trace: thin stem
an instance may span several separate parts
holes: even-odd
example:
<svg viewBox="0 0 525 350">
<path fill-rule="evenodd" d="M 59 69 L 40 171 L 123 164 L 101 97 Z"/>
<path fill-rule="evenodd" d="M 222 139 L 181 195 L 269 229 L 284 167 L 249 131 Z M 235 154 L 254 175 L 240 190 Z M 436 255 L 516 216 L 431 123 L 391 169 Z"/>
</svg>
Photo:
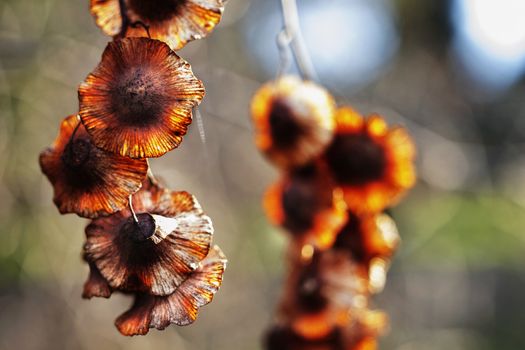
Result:
<svg viewBox="0 0 525 350">
<path fill-rule="evenodd" d="M 129 19 L 127 15 L 127 7 L 125 1 L 126 0 L 119 0 L 119 5 L 121 20 L 122 21 L 121 28 L 119 35 L 121 38 L 125 37 L 126 32 L 129 25 Z"/>
<path fill-rule="evenodd" d="M 285 30 L 290 40 L 290 45 L 298 68 L 303 79 L 310 80 L 318 80 L 315 70 L 302 36 L 296 0 L 281 0 L 282 10 L 284 21 Z"/>
<path fill-rule="evenodd" d="M 139 223 L 138 218 L 133 207 L 132 200 L 132 195 L 130 195 L 128 199 L 129 208 L 131 212 L 134 221 L 137 225 Z"/>
<path fill-rule="evenodd" d="M 212 122 L 215 118 L 216 121 L 220 121 L 221 124 L 227 124 L 233 127 L 235 127 L 245 132 L 253 133 L 252 132 L 254 131 L 249 127 L 241 124 L 224 117 L 218 114 L 212 112 L 208 110 L 204 110 L 204 113 L 213 118 L 208 119 Z"/>
<path fill-rule="evenodd" d="M 130 26 L 134 28 L 141 27 L 146 31 L 148 38 L 152 39 L 151 38 L 150 31 L 150 26 L 141 21 L 136 21 L 130 24 Z"/>
<path fill-rule="evenodd" d="M 278 78 L 287 72 L 290 67 L 291 63 L 291 56 L 292 54 L 290 48 L 291 39 L 288 35 L 287 31 L 283 27 L 283 29 L 277 36 L 276 41 L 279 51 L 280 60 L 279 61 L 279 65 L 277 73 Z"/>
<path fill-rule="evenodd" d="M 193 112 L 194 116 L 195 115 L 199 133 L 201 139 L 201 143 L 206 144 L 206 137 L 205 130 L 201 113 L 198 107 L 194 107 Z"/>
</svg>

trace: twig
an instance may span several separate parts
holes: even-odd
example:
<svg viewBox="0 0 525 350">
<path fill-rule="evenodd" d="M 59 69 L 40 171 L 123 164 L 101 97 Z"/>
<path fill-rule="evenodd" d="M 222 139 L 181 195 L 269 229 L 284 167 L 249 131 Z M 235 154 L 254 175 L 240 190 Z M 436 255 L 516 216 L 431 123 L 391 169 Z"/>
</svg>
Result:
<svg viewBox="0 0 525 350">
<path fill-rule="evenodd" d="M 122 22 L 121 26 L 121 30 L 119 34 L 119 37 L 124 38 L 126 33 L 129 25 L 129 19 L 127 15 L 127 7 L 125 3 L 125 0 L 119 0 L 119 4 L 120 14 Z"/>
<path fill-rule="evenodd" d="M 304 80 L 318 80 L 318 78 L 304 42 L 300 28 L 299 18 L 296 0 L 281 0 L 282 10 L 284 21 L 285 31 L 290 41 L 290 46 L 300 73 Z"/>
<path fill-rule="evenodd" d="M 290 67 L 291 63 L 290 57 L 292 54 L 290 49 L 291 39 L 288 34 L 285 28 L 282 29 L 277 36 L 276 41 L 279 50 L 279 54 L 280 58 L 279 61 L 279 65 L 277 73 L 277 78 L 281 77 L 281 76 L 287 72 Z"/>
</svg>

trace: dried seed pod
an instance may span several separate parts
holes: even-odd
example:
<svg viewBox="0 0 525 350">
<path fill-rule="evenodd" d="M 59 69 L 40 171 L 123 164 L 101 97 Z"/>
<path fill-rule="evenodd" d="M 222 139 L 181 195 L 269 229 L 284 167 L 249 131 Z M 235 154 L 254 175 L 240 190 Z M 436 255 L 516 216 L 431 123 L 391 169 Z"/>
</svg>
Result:
<svg viewBox="0 0 525 350">
<path fill-rule="evenodd" d="M 324 154 L 324 159 L 336 182 L 343 189 L 345 201 L 350 209 L 357 213 L 368 212 L 378 212 L 395 203 L 405 191 L 415 184 L 415 173 L 413 163 L 415 155 L 415 148 L 413 142 L 405 129 L 400 127 L 389 128 L 380 116 L 375 115 L 365 119 L 353 110 L 345 107 L 338 110 L 336 117 L 337 125 L 335 138 Z"/>
<path fill-rule="evenodd" d="M 40 165 L 43 172 L 48 178 L 54 189 L 54 202 L 62 214 L 75 213 L 83 217 L 92 218 L 117 212 L 126 206 L 129 196 L 139 190 L 142 182 L 146 177 L 148 166 L 145 159 L 131 159 L 107 152 L 97 148 L 76 115 L 71 115 L 62 121 L 59 133 L 53 145 L 40 154 Z"/>
<path fill-rule="evenodd" d="M 211 220 L 202 211 L 195 198 L 187 192 L 175 192 L 164 190 L 152 184 L 153 188 L 140 190 L 133 198 L 137 218 L 127 209 L 108 217 L 95 220 L 86 227 L 87 241 L 84 248 L 87 259 L 95 264 L 109 284 L 115 290 L 134 293 L 144 293 L 156 295 L 169 295 L 179 286 L 207 255 L 210 247 L 213 231 Z"/>
<path fill-rule="evenodd" d="M 198 268 L 169 296 L 155 296 L 144 294 L 137 295 L 132 308 L 118 317 L 115 323 L 120 332 L 124 335 L 145 335 L 151 327 L 161 330 L 172 324 L 183 326 L 190 324 L 196 320 L 199 308 L 211 302 L 222 282 L 223 275 L 227 262 L 226 258 L 218 246 L 214 246 L 207 257 L 200 263 Z"/>
<path fill-rule="evenodd" d="M 292 173 L 271 187 L 267 192 L 264 199 L 264 205 L 267 215 L 274 224 L 281 226 L 290 232 L 299 245 L 310 244 L 319 249 L 328 249 L 333 243 L 337 233 L 346 221 L 346 206 L 339 192 L 334 190 L 326 175 L 316 166 L 310 165 Z"/>
<path fill-rule="evenodd" d="M 279 167 L 288 169 L 305 165 L 321 154 L 333 138 L 335 103 L 333 99 L 327 91 L 312 82 L 301 80 L 295 77 L 288 76 L 267 84 L 260 89 L 253 98 L 251 109 L 256 131 L 256 144 L 266 156 Z"/>
<path fill-rule="evenodd" d="M 350 254 L 353 260 L 357 263 L 369 266 L 371 261 L 375 258 L 390 258 L 397 247 L 400 241 L 399 235 L 394 221 L 386 214 L 381 214 L 377 215 L 371 214 L 367 214 L 359 216 L 349 211 L 347 222 L 337 235 L 333 249 L 344 251 Z"/>
<path fill-rule="evenodd" d="M 148 28 L 150 37 L 166 42 L 174 50 L 178 50 L 191 41 L 203 38 L 209 34 L 220 21 L 226 0 L 125 0 L 121 2 L 125 5 L 124 13 L 127 17 L 128 27 L 123 30 L 122 25 L 123 21 L 119 4 L 119 0 L 91 0 L 91 12 L 95 18 L 97 24 L 106 34 L 114 36 L 122 33 L 129 37 L 145 37 L 149 34 L 141 27 L 129 26 L 129 24 L 139 22 L 144 23 Z"/>
<path fill-rule="evenodd" d="M 280 319 L 290 326 L 301 337 L 312 341 L 324 338 L 335 329 L 352 323 L 354 313 L 359 313 L 367 308 L 368 304 L 367 277 L 364 270 L 360 268 L 349 259 L 347 254 L 343 254 L 337 251 L 329 250 L 325 251 L 316 251 L 308 262 L 291 255 L 292 269 L 286 284 L 285 291 L 279 314 Z"/>
<path fill-rule="evenodd" d="M 203 83 L 193 75 L 190 65 L 176 54 L 163 42 L 146 38 L 126 38 L 109 43 L 102 56 L 102 60 L 98 66 L 79 87 L 80 116 L 84 125 L 98 147 L 108 151 L 132 158 L 141 158 L 158 157 L 175 148 L 180 144 L 192 119 L 192 108 L 199 104 L 204 95 Z"/>
</svg>

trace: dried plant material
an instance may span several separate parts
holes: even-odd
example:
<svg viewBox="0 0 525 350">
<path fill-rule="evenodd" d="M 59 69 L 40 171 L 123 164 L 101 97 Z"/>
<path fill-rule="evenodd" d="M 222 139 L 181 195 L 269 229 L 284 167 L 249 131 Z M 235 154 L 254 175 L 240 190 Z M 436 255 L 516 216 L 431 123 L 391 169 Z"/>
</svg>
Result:
<svg viewBox="0 0 525 350">
<path fill-rule="evenodd" d="M 62 121 L 59 134 L 53 145 L 40 154 L 40 165 L 43 172 L 48 178 L 54 189 L 54 202 L 62 214 L 75 213 L 83 217 L 92 218 L 117 212 L 126 206 L 129 196 L 139 190 L 142 182 L 146 177 L 148 166 L 146 161 L 141 159 L 136 160 L 103 151 L 95 146 L 90 137 L 76 115 L 71 115 Z"/>
<path fill-rule="evenodd" d="M 98 147 L 110 152 L 133 158 L 141 158 L 158 157 L 179 146 L 192 120 L 192 109 L 199 104 L 204 95 L 203 83 L 193 75 L 190 65 L 176 54 L 163 42 L 146 38 L 126 38 L 109 43 L 98 66 L 79 87 L 80 116 L 84 125 Z"/>
<path fill-rule="evenodd" d="M 333 314 L 328 310 L 311 314 L 309 313 L 300 315 L 294 318 L 291 324 L 293 331 L 300 336 L 305 339 L 313 341 L 323 339 L 329 336 L 334 329 Z"/>
<path fill-rule="evenodd" d="M 297 260 L 297 255 L 291 254 L 292 269 L 286 282 L 284 297 L 279 312 L 279 319 L 290 326 L 296 334 L 305 339 L 314 340 L 320 339 L 325 337 L 336 328 L 345 327 L 352 322 L 353 315 L 361 312 L 367 308 L 368 284 L 366 272 L 349 259 L 348 255 L 335 251 L 316 251 L 309 262 Z"/>
<path fill-rule="evenodd" d="M 375 294 L 382 291 L 386 282 L 386 277 L 389 267 L 389 262 L 400 241 L 396 226 L 393 220 L 387 214 L 378 214 L 380 215 L 368 214 L 359 216 L 349 211 L 347 222 L 338 234 L 332 249 L 349 255 L 349 257 L 365 271 L 368 277 L 368 287 L 370 292 Z"/>
<path fill-rule="evenodd" d="M 318 249 L 326 249 L 333 245 L 337 233 L 346 221 L 346 206 L 340 194 L 334 190 L 325 173 L 313 164 L 292 173 L 271 187 L 265 194 L 264 205 L 267 215 L 273 223 L 287 229 L 301 245 L 310 244 Z"/>
<path fill-rule="evenodd" d="M 358 213 L 367 212 L 378 212 L 398 201 L 402 194 L 415 184 L 415 172 L 413 163 L 415 155 L 415 148 L 412 140 L 404 128 L 399 127 L 389 128 L 380 116 L 375 115 L 365 119 L 349 107 L 338 109 L 336 117 L 337 123 L 336 135 L 324 156 L 326 163 L 338 185 L 343 189 L 345 201 L 350 209 Z"/>
<path fill-rule="evenodd" d="M 312 338 L 305 337 L 298 333 L 291 327 L 280 325 L 275 325 L 268 333 L 265 338 L 265 348 L 269 350 L 279 349 L 280 350 L 374 350 L 378 349 L 378 344 L 376 338 L 377 335 L 369 335 L 364 329 L 357 332 L 350 332 L 351 327 L 337 327 L 331 330 L 323 336 Z M 322 327 L 322 325 L 313 325 L 316 327 Z"/>
<path fill-rule="evenodd" d="M 365 310 L 368 306 L 368 298 L 369 294 L 368 285 L 368 271 L 354 262 L 353 260 L 349 259 L 347 254 L 332 250 L 321 255 L 320 260 L 320 266 L 321 279 L 323 284 L 324 292 L 334 308 L 340 310 L 352 310 L 354 313 L 357 310 Z"/>
<path fill-rule="evenodd" d="M 251 109 L 256 131 L 256 144 L 266 156 L 279 167 L 288 169 L 305 165 L 323 152 L 332 139 L 335 125 L 334 117 L 335 107 L 335 102 L 329 93 L 321 87 L 313 83 L 289 76 L 267 84 L 260 89 L 253 98 Z"/>
<path fill-rule="evenodd" d="M 112 295 L 112 290 L 107 281 L 100 273 L 100 272 L 94 263 L 88 261 L 90 271 L 89 276 L 87 280 L 84 285 L 82 297 L 86 299 L 90 299 L 93 297 L 99 297 L 108 298 Z"/>
<path fill-rule="evenodd" d="M 96 24 L 108 35 L 114 36 L 118 35 L 121 31 L 122 25 L 122 19 L 121 15 L 120 10 L 119 0 L 90 0 L 90 4 L 91 14 L 94 16 Z"/>
<path fill-rule="evenodd" d="M 40 166 L 54 187 L 54 202 L 61 213 L 74 213 L 94 220 L 85 228 L 86 238 L 82 257 L 89 267 L 89 275 L 84 285 L 82 297 L 88 299 L 95 297 L 109 298 L 114 292 L 135 295 L 135 305 L 117 320 L 118 329 L 125 335 L 146 334 L 151 326 L 162 330 L 170 324 L 187 325 L 196 319 L 199 308 L 210 302 L 221 285 L 227 259 L 217 246 L 210 251 L 213 232 L 212 220 L 205 215 L 195 197 L 184 191 L 171 191 L 161 187 L 148 167 L 148 158 L 161 156 L 179 146 L 192 121 L 192 114 L 205 95 L 204 85 L 194 75 L 190 65 L 171 50 L 181 48 L 189 41 L 204 37 L 220 22 L 225 0 L 90 0 L 91 11 L 100 27 L 115 38 L 107 46 L 98 65 L 78 87 L 79 113 L 64 120 L 54 144 L 40 154 Z"/>
<path fill-rule="evenodd" d="M 395 224 L 391 218 L 385 214 L 376 215 L 372 214 L 361 215 L 357 215 L 349 211 L 347 222 L 338 234 L 333 249 L 347 252 L 355 262 L 368 266 L 371 260 L 378 257 L 386 258 L 390 258 L 397 247 L 400 240 Z"/>
<path fill-rule="evenodd" d="M 149 34 L 142 28 L 128 25 L 138 22 L 143 23 L 148 27 L 151 38 L 166 42 L 174 50 L 178 50 L 191 41 L 203 38 L 209 34 L 216 26 L 220 22 L 226 0 L 126 0 L 122 1 L 125 6 L 124 13 L 127 18 L 123 21 L 122 16 L 122 11 L 119 5 L 119 0 L 91 0 L 91 12 L 95 18 L 97 25 L 107 34 L 113 36 L 123 34 L 128 37 L 145 37 Z M 127 28 L 122 28 L 123 23 L 128 22 Z"/>
<path fill-rule="evenodd" d="M 367 249 L 372 252 L 376 256 L 386 257 L 389 258 L 398 247 L 401 241 L 395 221 L 388 215 L 383 213 L 375 216 L 375 225 L 377 228 L 372 235 L 368 235 L 366 241 Z"/>
<path fill-rule="evenodd" d="M 86 227 L 87 241 L 85 245 L 85 253 L 88 260 L 94 262 L 111 287 L 119 291 L 160 295 L 170 295 L 179 286 L 207 255 L 210 247 L 213 231 L 211 220 L 202 211 L 195 198 L 186 192 L 175 192 L 164 190 L 152 184 L 152 188 L 140 190 L 133 198 L 137 221 L 128 209 L 108 217 L 95 220 Z"/>
<path fill-rule="evenodd" d="M 133 306 L 116 320 L 115 324 L 123 335 L 145 335 L 151 327 L 161 330 L 172 324 L 183 326 L 192 323 L 196 320 L 199 308 L 211 302 L 215 294 L 220 287 L 227 261 L 224 255 L 218 246 L 214 246 L 207 257 L 200 263 L 198 268 L 169 296 L 156 296 L 140 294 L 136 296 Z"/>
<path fill-rule="evenodd" d="M 264 206 L 269 220 L 290 232 L 291 242 L 288 255 L 290 270 L 277 316 L 278 326 L 271 331 L 267 339 L 267 349 L 338 349 L 377 350 L 377 338 L 389 327 L 386 313 L 369 310 L 370 296 L 383 290 L 391 258 L 400 241 L 395 223 L 388 215 L 379 212 L 397 201 L 400 196 L 416 182 L 413 161 L 415 156 L 414 145 L 403 128 L 389 128 L 380 116 L 373 116 L 366 119 L 348 107 L 337 110 L 335 136 L 320 154 L 312 155 L 305 167 L 292 158 L 302 153 L 278 153 L 281 159 L 275 157 L 276 135 L 280 134 L 285 141 L 296 140 L 295 127 L 290 123 L 280 125 L 282 133 L 272 133 L 269 117 L 258 118 L 255 112 L 258 145 L 275 163 L 285 170 L 285 177 L 269 189 L 264 198 Z M 272 97 L 269 87 L 263 87 L 254 100 L 254 111 L 260 111 Z M 320 146 L 314 139 L 304 140 L 311 146 Z M 259 116 L 272 114 L 268 106 Z M 290 118 L 295 123 L 297 118 Z"/>
<path fill-rule="evenodd" d="M 266 347 L 264 348 L 271 350 L 277 349 L 282 350 L 335 350 L 346 349 L 344 346 L 344 340 L 341 332 L 337 329 L 332 330 L 323 337 L 315 339 L 308 339 L 301 336 L 289 327 L 283 326 L 274 326 L 266 336 L 265 342 Z"/>
</svg>

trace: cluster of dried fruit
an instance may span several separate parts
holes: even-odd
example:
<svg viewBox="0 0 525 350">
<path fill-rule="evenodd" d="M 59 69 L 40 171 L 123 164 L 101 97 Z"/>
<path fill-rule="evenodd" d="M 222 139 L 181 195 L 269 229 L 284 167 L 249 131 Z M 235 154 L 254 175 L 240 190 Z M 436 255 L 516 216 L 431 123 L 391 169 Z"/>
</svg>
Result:
<svg viewBox="0 0 525 350">
<path fill-rule="evenodd" d="M 123 335 L 146 334 L 151 328 L 163 329 L 171 324 L 186 325 L 196 320 L 198 308 L 209 303 L 221 285 L 226 259 L 218 246 L 212 246 L 213 225 L 209 217 L 205 215 L 196 199 L 185 191 L 172 191 L 162 187 L 149 171 L 148 158 L 161 156 L 179 145 L 192 119 L 192 109 L 198 105 L 204 96 L 204 85 L 193 75 L 190 65 L 173 51 L 210 32 L 219 21 L 223 10 L 223 0 L 91 0 L 91 9 L 99 26 L 114 39 L 106 47 L 99 65 L 79 87 L 79 113 L 63 120 L 57 139 L 52 146 L 40 154 L 41 169 L 54 187 L 54 202 L 62 214 L 73 213 L 93 220 L 87 227 L 83 256 L 90 268 L 90 275 L 84 287 L 83 297 L 109 297 L 114 292 L 134 295 L 135 301 L 131 308 L 117 319 L 116 326 Z"/>
<path fill-rule="evenodd" d="M 253 99 L 252 108 L 257 144 L 264 154 L 283 171 L 283 178 L 268 190 L 264 203 L 267 214 L 271 221 L 288 231 L 291 241 L 288 252 L 289 274 L 275 324 L 266 337 L 267 349 L 326 349 L 365 350 L 376 349 L 376 339 L 387 326 L 387 318 L 384 312 L 369 310 L 370 295 L 381 291 L 384 286 L 390 259 L 400 240 L 394 221 L 382 211 L 394 204 L 415 182 L 414 160 L 415 148 L 406 130 L 400 127 L 389 128 L 378 114 L 365 118 L 347 106 L 337 109 L 334 100 L 327 91 L 311 82 L 292 77 L 283 77 L 262 87 Z"/>
</svg>

